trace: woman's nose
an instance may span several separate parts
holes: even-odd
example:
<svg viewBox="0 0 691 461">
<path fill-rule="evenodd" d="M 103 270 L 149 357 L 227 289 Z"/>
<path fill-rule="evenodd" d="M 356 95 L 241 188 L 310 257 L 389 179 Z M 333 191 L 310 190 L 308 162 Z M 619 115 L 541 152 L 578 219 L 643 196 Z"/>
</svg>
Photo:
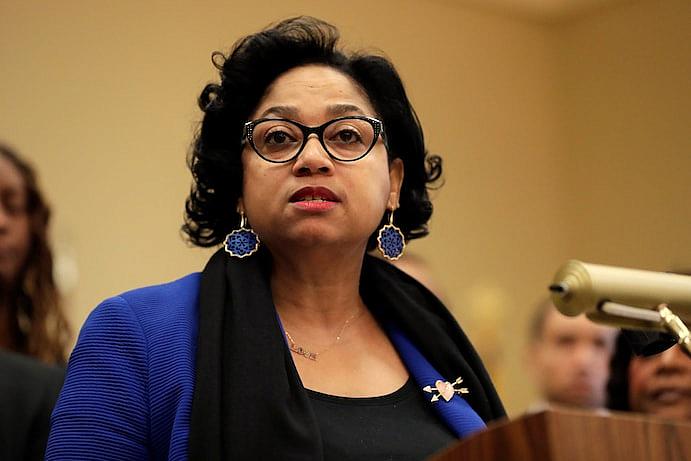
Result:
<svg viewBox="0 0 691 461">
<path fill-rule="evenodd" d="M 659 375 L 691 373 L 691 359 L 685 355 L 680 346 L 676 345 L 671 348 L 651 358 L 653 360 L 654 370 L 655 374 Z"/>
<path fill-rule="evenodd" d="M 298 156 L 293 165 L 293 173 L 298 176 L 305 176 L 315 174 L 323 174 L 328 175 L 333 173 L 334 164 L 332 159 L 326 151 L 318 138 L 316 134 L 312 134 L 306 139 L 304 148 Z"/>
<path fill-rule="evenodd" d="M 666 350 L 660 354 L 660 361 L 662 365 L 668 368 L 674 367 L 682 363 L 686 359 L 688 360 L 681 349 L 681 346 L 676 345 Z"/>
</svg>

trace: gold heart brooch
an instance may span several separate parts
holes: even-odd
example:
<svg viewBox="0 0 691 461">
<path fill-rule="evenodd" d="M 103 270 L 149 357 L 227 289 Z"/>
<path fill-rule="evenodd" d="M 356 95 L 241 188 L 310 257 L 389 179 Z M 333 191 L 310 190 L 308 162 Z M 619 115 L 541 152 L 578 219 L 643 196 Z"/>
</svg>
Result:
<svg viewBox="0 0 691 461">
<path fill-rule="evenodd" d="M 456 386 L 461 384 L 463 380 L 460 376 L 452 383 L 445 381 L 437 380 L 433 386 L 428 385 L 423 388 L 424 391 L 433 394 L 430 402 L 438 402 L 441 396 L 447 403 L 453 398 L 454 394 L 469 394 L 469 389 L 462 387 L 456 388 Z"/>
</svg>

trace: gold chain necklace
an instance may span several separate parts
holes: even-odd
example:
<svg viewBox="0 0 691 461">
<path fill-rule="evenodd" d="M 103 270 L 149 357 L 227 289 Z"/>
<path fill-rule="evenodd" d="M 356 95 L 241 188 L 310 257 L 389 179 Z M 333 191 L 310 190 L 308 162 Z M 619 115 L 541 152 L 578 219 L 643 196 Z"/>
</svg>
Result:
<svg viewBox="0 0 691 461">
<path fill-rule="evenodd" d="M 346 320 L 336 336 L 334 342 L 319 352 L 312 351 L 302 346 L 298 345 L 288 331 L 284 329 L 288 342 L 289 349 L 296 354 L 304 357 L 313 361 L 317 361 L 318 356 L 325 353 L 337 345 L 341 340 L 343 334 L 347 327 L 351 325 L 354 320 L 358 319 L 363 310 L 359 309 Z"/>
</svg>

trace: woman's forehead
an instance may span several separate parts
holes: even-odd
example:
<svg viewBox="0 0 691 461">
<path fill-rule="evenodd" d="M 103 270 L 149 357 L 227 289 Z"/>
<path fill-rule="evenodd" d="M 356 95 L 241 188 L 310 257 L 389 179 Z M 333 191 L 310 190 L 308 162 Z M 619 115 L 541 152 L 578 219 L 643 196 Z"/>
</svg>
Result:
<svg viewBox="0 0 691 461">
<path fill-rule="evenodd" d="M 253 119 L 271 116 L 290 118 L 317 117 L 335 117 L 352 114 L 367 115 L 375 115 L 373 107 L 364 91 L 352 78 L 331 67 L 323 65 L 308 65 L 291 69 L 278 77 L 268 88 L 253 114 Z"/>
</svg>

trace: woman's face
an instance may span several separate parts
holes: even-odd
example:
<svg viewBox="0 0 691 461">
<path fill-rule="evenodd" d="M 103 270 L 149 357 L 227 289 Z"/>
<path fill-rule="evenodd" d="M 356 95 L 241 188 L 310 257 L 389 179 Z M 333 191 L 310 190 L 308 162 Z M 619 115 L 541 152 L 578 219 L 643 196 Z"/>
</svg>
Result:
<svg viewBox="0 0 691 461">
<path fill-rule="evenodd" d="M 368 238 L 378 225 L 387 207 L 396 208 L 403 175 L 403 164 L 398 158 L 389 165 L 386 149 L 381 138 L 364 158 L 350 163 L 340 162 L 330 158 L 315 135 L 310 135 L 303 150 L 295 160 L 281 164 L 271 163 L 264 160 L 247 144 L 243 150 L 242 157 L 244 172 L 243 194 L 240 205 L 245 211 L 251 225 L 262 241 L 274 252 L 290 248 L 307 248 L 319 245 L 336 245 L 344 249 L 348 247 L 364 250 Z M 337 117 L 355 115 L 377 116 L 365 93 L 351 78 L 332 68 L 321 65 L 308 65 L 289 70 L 277 78 L 268 89 L 252 115 L 251 120 L 262 118 L 287 118 L 311 127 L 321 125 Z"/>
<path fill-rule="evenodd" d="M 684 354 L 679 345 L 675 346 L 659 354 L 649 357 L 633 357 L 629 366 L 629 402 L 632 410 L 672 418 L 691 420 L 691 358 Z"/>
<path fill-rule="evenodd" d="M 6 286 L 14 284 L 25 263 L 29 250 L 31 240 L 30 231 L 30 221 L 26 208 L 26 190 L 23 177 L 12 162 L 0 155 L 0 286 Z"/>
</svg>

